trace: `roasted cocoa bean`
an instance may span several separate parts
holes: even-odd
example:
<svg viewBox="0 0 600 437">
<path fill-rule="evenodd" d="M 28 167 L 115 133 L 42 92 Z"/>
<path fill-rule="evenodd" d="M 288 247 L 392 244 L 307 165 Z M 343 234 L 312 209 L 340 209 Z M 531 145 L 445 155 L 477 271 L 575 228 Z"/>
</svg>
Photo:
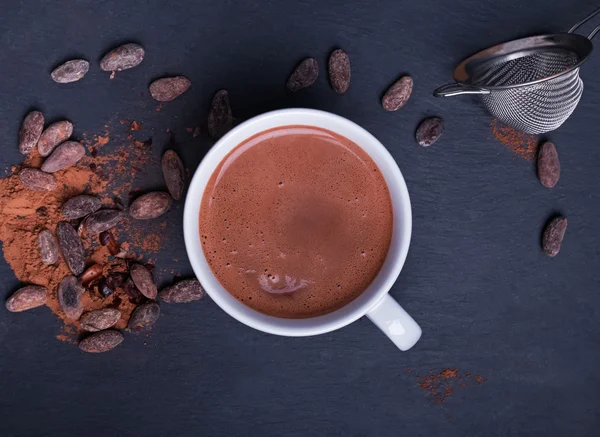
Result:
<svg viewBox="0 0 600 437">
<path fill-rule="evenodd" d="M 71 220 L 82 218 L 100 209 L 102 205 L 101 201 L 97 197 L 89 195 L 78 195 L 67 200 L 62 207 L 62 215 Z"/>
<path fill-rule="evenodd" d="M 80 327 L 85 330 L 91 332 L 98 332 L 110 328 L 116 324 L 121 317 L 121 313 L 118 309 L 110 308 L 105 308 L 89 312 L 88 312 L 81 317 L 80 322 Z"/>
<path fill-rule="evenodd" d="M 345 51 L 338 49 L 331 53 L 328 64 L 329 68 L 329 77 L 332 88 L 338 93 L 343 94 L 348 90 L 351 78 L 351 70 L 349 57 Z"/>
<path fill-rule="evenodd" d="M 413 84 L 412 78 L 408 76 L 405 76 L 396 82 L 387 90 L 382 99 L 382 105 L 385 110 L 390 111 L 395 111 L 403 107 L 407 102 L 412 94 Z"/>
<path fill-rule="evenodd" d="M 122 221 L 127 215 L 122 211 L 114 209 L 101 209 L 89 215 L 86 219 L 86 232 L 90 235 L 95 235 L 108 230 L 114 227 Z"/>
<path fill-rule="evenodd" d="M 21 312 L 44 305 L 46 303 L 48 292 L 47 288 L 36 285 L 29 285 L 19 289 L 9 297 L 5 304 L 7 309 L 11 312 Z"/>
<path fill-rule="evenodd" d="M 40 251 L 40 256 L 42 263 L 47 265 L 51 265 L 55 264 L 58 260 L 59 255 L 59 251 L 57 242 L 51 231 L 44 229 L 39 233 L 38 238 L 38 244 Z"/>
<path fill-rule="evenodd" d="M 153 300 L 156 299 L 157 293 L 157 288 L 152 276 L 152 274 L 145 266 L 135 263 L 130 268 L 130 275 L 135 285 L 142 294 L 149 299 Z"/>
<path fill-rule="evenodd" d="M 99 353 L 106 352 L 111 350 L 123 342 L 124 338 L 120 332 L 115 330 L 105 330 L 90 335 L 82 340 L 79 344 L 80 351 L 81 350 L 88 353 Z"/>
<path fill-rule="evenodd" d="M 96 281 L 102 276 L 103 270 L 103 266 L 99 264 L 94 264 L 85 270 L 80 277 L 81 282 L 84 287 L 89 285 Z"/>
<path fill-rule="evenodd" d="M 554 187 L 557 183 L 560 177 L 560 163 L 557 151 L 554 144 L 550 142 L 545 142 L 541 147 L 539 151 L 537 163 L 537 170 L 540 181 L 545 187 L 550 188 Z"/>
<path fill-rule="evenodd" d="M 437 117 L 432 117 L 426 119 L 422 121 L 417 129 L 415 136 L 418 144 L 424 147 L 429 147 L 439 139 L 444 132 L 444 125 L 443 120 Z"/>
<path fill-rule="evenodd" d="M 38 111 L 32 111 L 25 117 L 19 132 L 19 149 L 22 154 L 27 154 L 33 150 L 37 143 L 42 133 L 45 121 L 42 113 Z"/>
<path fill-rule="evenodd" d="M 51 78 L 58 83 L 70 83 L 78 81 L 84 77 L 89 70 L 89 62 L 85 60 L 81 59 L 77 59 L 68 61 L 54 69 L 51 74 Z"/>
<path fill-rule="evenodd" d="M 38 191 L 53 191 L 56 187 L 56 181 L 55 177 L 51 174 L 46 173 L 37 169 L 29 168 L 23 168 L 19 174 L 19 178 L 25 187 L 31 190 Z"/>
<path fill-rule="evenodd" d="M 557 217 L 549 222 L 544 231 L 542 241 L 543 250 L 548 256 L 553 257 L 557 255 L 560 251 L 567 227 L 567 217 Z"/>
<path fill-rule="evenodd" d="M 181 199 L 184 189 L 184 183 L 185 173 L 183 163 L 175 151 L 171 150 L 167 150 L 162 157 L 161 163 L 163 175 L 169 192 L 174 199 L 177 200 Z"/>
<path fill-rule="evenodd" d="M 60 144 L 69 139 L 73 131 L 73 125 L 70 121 L 64 120 L 52 124 L 43 131 L 37 143 L 38 152 L 42 156 L 46 157 Z"/>
<path fill-rule="evenodd" d="M 176 76 L 174 77 L 169 77 L 156 80 L 150 85 L 149 90 L 151 95 L 155 100 L 163 102 L 171 101 L 187 91 L 191 84 L 190 80 L 183 76 Z"/>
<path fill-rule="evenodd" d="M 72 320 L 78 320 L 83 311 L 83 306 L 81 300 L 81 298 L 85 290 L 81 285 L 80 281 L 74 276 L 66 276 L 60 283 L 58 289 L 58 297 L 59 303 L 66 317 Z"/>
<path fill-rule="evenodd" d="M 134 332 L 137 332 L 150 329 L 158 319 L 160 314 L 160 307 L 155 303 L 147 303 L 138 306 L 133 312 L 130 319 L 128 323 L 128 329 Z"/>
<path fill-rule="evenodd" d="M 167 193 L 163 192 L 151 192 L 137 198 L 131 205 L 129 211 L 130 216 L 138 220 L 145 220 L 157 218 L 165 213 L 169 208 L 171 206 L 172 200 L 171 196 Z"/>
<path fill-rule="evenodd" d="M 221 90 L 217 92 L 213 98 L 208 118 L 208 131 L 210 136 L 214 139 L 218 139 L 228 132 L 233 126 L 233 120 L 232 113 L 227 90 Z"/>
<path fill-rule="evenodd" d="M 63 221 L 58 223 L 56 230 L 59 244 L 64 258 L 69 268 L 73 274 L 77 276 L 83 273 L 85 266 L 85 252 L 82 242 L 77 233 L 77 232 L 69 222 Z"/>
<path fill-rule="evenodd" d="M 199 300 L 204 297 L 205 291 L 197 279 L 181 280 L 175 284 L 164 289 L 159 294 L 160 298 L 167 303 L 185 303 Z"/>
<path fill-rule="evenodd" d="M 121 71 L 132 68 L 140 64 L 144 58 L 145 53 L 143 47 L 137 44 L 129 43 L 116 48 L 112 50 L 103 57 L 100 63 L 101 70 L 112 72 L 117 71 Z"/>
<path fill-rule="evenodd" d="M 319 72 L 319 67 L 317 61 L 313 58 L 307 58 L 300 63 L 296 68 L 289 78 L 286 85 L 290 91 L 294 92 L 312 85 L 317 80 Z"/>
<path fill-rule="evenodd" d="M 85 148 L 81 143 L 74 141 L 66 141 L 58 146 L 43 163 L 41 167 L 41 170 L 48 173 L 53 173 L 74 165 L 85 155 Z"/>
</svg>

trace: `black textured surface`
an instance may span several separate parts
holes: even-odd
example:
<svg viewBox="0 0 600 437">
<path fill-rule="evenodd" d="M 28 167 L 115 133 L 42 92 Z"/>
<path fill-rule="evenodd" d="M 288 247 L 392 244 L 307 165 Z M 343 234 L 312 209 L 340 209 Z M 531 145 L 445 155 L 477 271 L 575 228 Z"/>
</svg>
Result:
<svg viewBox="0 0 600 437">
<path fill-rule="evenodd" d="M 118 349 L 103 355 L 83 355 L 75 346 L 55 340 L 60 325 L 55 316 L 43 308 L 20 314 L 0 311 L 0 436 L 44 435 L 129 436 L 201 435 L 256 436 L 370 435 L 379 436 L 554 435 L 593 436 L 600 426 L 600 254 L 600 177 L 599 52 L 581 70 L 586 89 L 578 109 L 562 128 L 546 136 L 556 143 L 562 163 L 562 179 L 552 191 L 544 188 L 536 179 L 533 164 L 517 157 L 490 136 L 489 117 L 474 98 L 434 99 L 432 89 L 450 80 L 453 67 L 467 55 L 498 42 L 535 33 L 565 29 L 593 9 L 595 1 L 364 1 L 223 1 L 219 2 L 99 1 L 7 2 L 3 2 L 0 20 L 0 163 L 3 170 L 20 161 L 15 137 L 26 110 L 37 106 L 52 120 L 67 116 L 75 122 L 75 135 L 101 131 L 108 120 L 136 119 L 155 131 L 154 154 L 160 156 L 169 126 L 177 135 L 205 120 L 211 97 L 217 89 L 228 88 L 235 118 L 240 121 L 271 109 L 302 106 L 327 110 L 347 117 L 368 129 L 388 147 L 406 177 L 413 205 L 414 231 L 408 260 L 392 292 L 423 327 L 423 337 L 414 349 L 403 354 L 366 319 L 335 332 L 313 338 L 279 338 L 249 329 L 228 316 L 207 298 L 192 305 L 162 305 L 162 316 L 148 338 L 128 336 Z M 442 404 L 436 404 L 417 384 L 416 376 L 452 367 L 484 376 L 486 382 L 459 388 Z M 118 42 L 137 41 L 146 47 L 146 59 L 138 68 L 120 73 L 111 82 L 98 66 L 98 59 Z M 151 80 L 166 74 L 185 74 L 193 83 L 188 92 L 156 113 L 146 90 Z M 328 52 L 342 46 L 352 58 L 352 85 L 344 96 L 330 90 L 324 68 Z M 558 211 L 570 219 L 562 252 L 552 260 L 540 250 L 540 235 L 547 218 Z M 410 74 L 415 82 L 413 97 L 403 109 L 391 114 L 380 108 L 380 96 L 402 74 Z M 320 77 L 312 87 L 291 95 L 284 82 L 300 60 L 313 55 L 322 66 Z M 71 85 L 55 85 L 48 75 L 55 66 L 73 56 L 85 56 L 92 64 L 86 79 Z M 180 227 L 181 203 L 168 214 L 173 241 L 157 261 L 161 268 L 190 270 L 185 261 L 173 266 L 173 258 L 185 259 Z M 446 119 L 446 134 L 428 150 L 417 146 L 412 135 L 421 118 L 436 115 Z M 186 166 L 193 169 L 211 145 L 205 133 L 178 146 Z M 19 283 L 2 261 L 0 295 L 5 298 Z"/>
</svg>

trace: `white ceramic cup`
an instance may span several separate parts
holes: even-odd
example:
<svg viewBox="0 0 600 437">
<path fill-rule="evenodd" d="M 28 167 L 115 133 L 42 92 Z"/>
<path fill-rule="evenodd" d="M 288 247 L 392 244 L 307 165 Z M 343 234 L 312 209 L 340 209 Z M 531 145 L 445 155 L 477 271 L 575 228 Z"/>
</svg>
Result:
<svg viewBox="0 0 600 437">
<path fill-rule="evenodd" d="M 244 324 L 261 331 L 284 336 L 307 336 L 321 334 L 341 328 L 366 315 L 402 350 L 408 350 L 419 340 L 422 330 L 413 319 L 388 293 L 399 275 L 406 258 L 411 237 L 412 219 L 409 195 L 403 176 L 391 155 L 377 139 L 358 125 L 342 117 L 326 112 L 310 109 L 285 109 L 271 112 L 252 118 L 230 131 L 213 146 L 199 165 L 190 184 L 186 199 L 184 215 L 184 234 L 187 253 L 196 276 L 212 299 L 228 314 Z M 199 213 L 204 190 L 213 172 L 227 154 L 249 137 L 266 130 L 287 125 L 305 125 L 327 129 L 348 138 L 368 153 L 381 171 L 387 183 L 392 201 L 394 221 L 392 239 L 388 255 L 377 277 L 361 295 L 343 307 L 326 315 L 301 319 L 278 318 L 258 312 L 240 302 L 224 289 L 212 272 L 202 250 L 199 232 Z"/>
</svg>

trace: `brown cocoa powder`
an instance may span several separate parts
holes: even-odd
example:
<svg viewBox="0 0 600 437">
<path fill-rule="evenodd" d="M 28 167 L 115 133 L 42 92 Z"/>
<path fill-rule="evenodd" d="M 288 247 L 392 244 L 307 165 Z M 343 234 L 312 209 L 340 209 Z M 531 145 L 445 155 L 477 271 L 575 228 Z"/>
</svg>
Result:
<svg viewBox="0 0 600 437">
<path fill-rule="evenodd" d="M 459 369 L 453 369 L 447 368 L 440 371 L 431 371 L 428 375 L 423 377 L 419 376 L 416 377 L 418 386 L 427 393 L 435 404 L 442 404 L 455 392 L 456 388 L 465 388 L 469 385 L 473 386 L 473 379 L 477 386 L 488 380 L 481 375 L 477 375 L 470 373 L 464 373 Z M 413 370 L 409 368 L 406 373 L 409 373 Z"/>
<path fill-rule="evenodd" d="M 118 207 L 116 199 L 123 199 L 126 203 L 135 179 L 143 167 L 146 171 L 151 163 L 160 171 L 160 158 L 152 161 L 151 148 L 137 147 L 133 141 L 124 141 L 117 135 L 120 146 L 106 154 L 103 149 L 112 140 L 108 124 L 104 133 L 95 135 L 82 135 L 82 142 L 88 150 L 87 155 L 75 165 L 54 173 L 57 180 L 57 189 L 47 192 L 40 192 L 27 189 L 17 176 L 22 167 L 39 168 L 43 159 L 35 148 L 20 166 L 13 166 L 6 177 L 0 179 L 0 239 L 5 260 L 22 283 L 39 285 L 49 288 L 46 305 L 63 320 L 63 328 L 56 338 L 73 343 L 81 331 L 78 321 L 68 320 L 61 309 L 57 296 L 58 285 L 65 276 L 71 274 L 62 256 L 53 266 L 42 263 L 37 237 L 42 229 L 47 229 L 56 236 L 56 226 L 64 217 L 61 211 L 62 204 L 70 198 L 84 193 L 97 196 L 106 208 Z M 162 231 L 167 223 L 156 223 L 149 227 L 136 225 L 134 220 L 126 220 L 112 231 L 128 258 L 142 260 L 155 254 L 163 247 L 166 237 Z M 132 302 L 124 289 L 118 288 L 105 299 L 92 284 L 80 299 L 85 312 L 103 308 L 116 308 L 123 315 L 114 328 L 124 330 L 137 303 Z M 103 276 L 118 272 L 127 273 L 129 268 L 128 260 L 111 256 L 108 246 L 101 246 L 97 236 L 86 236 L 83 240 L 86 256 L 86 268 L 96 263 L 103 265 Z"/>
<path fill-rule="evenodd" d="M 491 134 L 494 138 L 505 146 L 515 155 L 525 160 L 532 160 L 537 157 L 538 145 L 538 139 L 536 135 L 529 134 L 525 133 L 505 124 L 504 124 L 495 118 L 490 123 Z"/>
</svg>

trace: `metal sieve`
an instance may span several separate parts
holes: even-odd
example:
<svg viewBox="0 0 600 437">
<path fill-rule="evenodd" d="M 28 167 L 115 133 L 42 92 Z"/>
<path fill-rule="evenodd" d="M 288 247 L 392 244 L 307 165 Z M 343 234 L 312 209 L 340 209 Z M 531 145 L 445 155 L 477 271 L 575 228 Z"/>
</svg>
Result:
<svg viewBox="0 0 600 437">
<path fill-rule="evenodd" d="M 442 86 L 434 91 L 435 97 L 447 97 L 465 94 L 479 95 L 481 100 L 489 112 L 499 120 L 515 128 L 530 134 L 540 134 L 554 130 L 561 126 L 576 108 L 583 91 L 583 83 L 579 76 L 579 68 L 589 57 L 593 48 L 591 40 L 600 30 L 600 26 L 596 27 L 587 37 L 572 33 L 600 12 L 598 8 L 571 28 L 568 33 L 550 34 L 519 39 L 494 46 L 479 52 L 463 61 L 454 71 L 454 78 L 456 82 Z"/>
</svg>

